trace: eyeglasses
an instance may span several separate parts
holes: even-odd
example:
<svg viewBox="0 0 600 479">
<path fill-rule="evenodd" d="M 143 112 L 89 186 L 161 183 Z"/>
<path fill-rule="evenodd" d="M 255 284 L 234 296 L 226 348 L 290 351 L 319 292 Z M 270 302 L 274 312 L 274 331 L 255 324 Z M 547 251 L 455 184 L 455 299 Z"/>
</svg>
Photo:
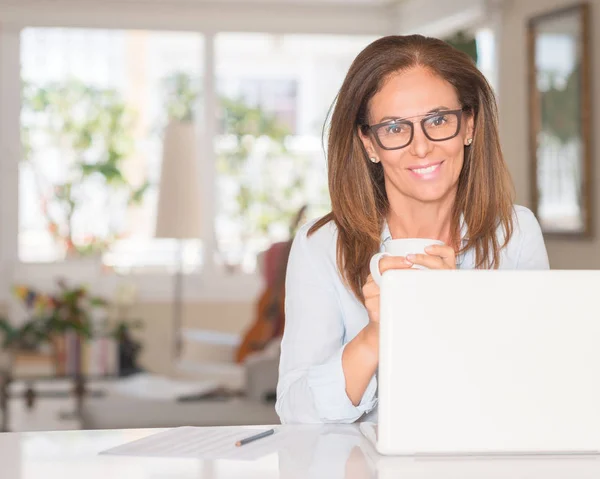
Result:
<svg viewBox="0 0 600 479">
<path fill-rule="evenodd" d="M 363 125 L 361 128 L 365 134 L 369 131 L 371 131 L 380 147 L 386 150 L 393 150 L 403 148 L 407 146 L 412 142 L 414 135 L 414 123 L 406 119 L 396 119 L 373 125 Z M 443 141 L 451 139 L 457 136 L 460 130 L 462 113 L 466 108 L 455 110 L 442 110 L 434 113 L 428 114 L 419 121 L 423 132 L 428 139 L 432 141 Z"/>
</svg>

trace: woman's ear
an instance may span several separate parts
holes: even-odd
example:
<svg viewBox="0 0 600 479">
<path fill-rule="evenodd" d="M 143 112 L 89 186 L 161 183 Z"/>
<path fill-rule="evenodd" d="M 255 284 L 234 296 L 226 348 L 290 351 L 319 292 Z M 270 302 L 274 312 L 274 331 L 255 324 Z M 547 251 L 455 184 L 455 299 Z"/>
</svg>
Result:
<svg viewBox="0 0 600 479">
<path fill-rule="evenodd" d="M 379 162 L 373 142 L 369 134 L 364 134 L 362 128 L 358 126 L 358 133 L 359 137 L 370 160 L 374 163 Z"/>
<path fill-rule="evenodd" d="M 470 145 L 472 143 L 474 135 L 474 115 L 470 113 L 467 117 L 466 128 L 465 143 L 466 145 Z"/>
</svg>

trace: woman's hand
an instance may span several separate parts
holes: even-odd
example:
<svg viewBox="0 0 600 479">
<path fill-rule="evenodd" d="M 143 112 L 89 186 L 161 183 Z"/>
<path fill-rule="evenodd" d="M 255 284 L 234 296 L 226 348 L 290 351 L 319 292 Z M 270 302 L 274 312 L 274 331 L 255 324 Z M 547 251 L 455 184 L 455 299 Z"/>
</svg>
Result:
<svg viewBox="0 0 600 479">
<path fill-rule="evenodd" d="M 368 312 L 370 321 L 373 322 L 379 322 L 379 303 L 380 289 L 373 279 L 371 275 L 369 275 L 365 284 L 362 289 L 363 295 L 365 299 L 365 306 Z M 403 257 L 397 256 L 383 256 L 379 263 L 379 269 L 381 274 L 390 269 L 410 269 L 414 263 L 408 261 Z"/>
<path fill-rule="evenodd" d="M 365 301 L 365 306 L 370 320 L 368 325 L 363 329 L 364 338 L 369 345 L 378 351 L 379 338 L 380 294 L 380 289 L 370 274 L 362 289 L 363 294 Z M 379 263 L 379 269 L 382 274 L 386 271 L 392 269 L 411 269 L 412 263 L 407 261 L 404 257 L 394 256 L 384 256 Z"/>
<path fill-rule="evenodd" d="M 454 250 L 451 246 L 443 245 L 433 245 L 424 249 L 427 254 L 412 254 L 407 256 L 407 260 L 416 265 L 424 266 L 429 269 L 456 269 L 456 254 Z"/>
<path fill-rule="evenodd" d="M 342 357 L 342 364 L 346 382 L 346 393 L 354 406 L 359 404 L 371 378 L 377 369 L 379 358 L 379 302 L 380 290 L 370 274 L 362 289 L 369 318 L 368 324 L 345 347 Z M 380 273 L 392 269 L 408 269 L 413 265 L 401 257 L 385 256 L 379 262 Z"/>
</svg>

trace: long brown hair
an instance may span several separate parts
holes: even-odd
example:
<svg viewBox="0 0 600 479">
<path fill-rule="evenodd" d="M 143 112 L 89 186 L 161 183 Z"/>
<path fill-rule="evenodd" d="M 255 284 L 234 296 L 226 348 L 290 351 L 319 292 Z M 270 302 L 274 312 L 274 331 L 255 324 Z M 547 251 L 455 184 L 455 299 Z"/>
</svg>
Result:
<svg viewBox="0 0 600 479">
<path fill-rule="evenodd" d="M 500 252 L 510 240 L 513 231 L 512 208 L 512 182 L 501 151 L 498 134 L 496 102 L 494 92 L 485 78 L 468 55 L 459 51 L 443 41 L 418 35 L 383 37 L 368 45 L 352 63 L 335 101 L 330 118 L 327 154 L 328 160 L 328 178 L 332 211 L 315 223 L 309 231 L 309 235 L 333 220 L 338 230 L 337 249 L 337 263 L 344 279 L 358 298 L 363 300 L 362 288 L 369 273 L 369 262 L 372 255 L 379 250 L 382 228 L 389 207 L 381 163 L 371 163 L 358 134 L 358 128 L 368 123 L 368 109 L 370 101 L 392 74 L 418 66 L 428 69 L 454 86 L 462 107 L 474 116 L 474 134 L 471 146 L 465 147 L 464 164 L 459 177 L 457 193 L 452 215 L 452 231 L 459 237 L 462 215 L 469 235 L 459 254 L 474 247 L 476 268 L 498 268 Z M 500 225 L 504 231 L 504 240 L 501 245 L 495 234 Z"/>
</svg>

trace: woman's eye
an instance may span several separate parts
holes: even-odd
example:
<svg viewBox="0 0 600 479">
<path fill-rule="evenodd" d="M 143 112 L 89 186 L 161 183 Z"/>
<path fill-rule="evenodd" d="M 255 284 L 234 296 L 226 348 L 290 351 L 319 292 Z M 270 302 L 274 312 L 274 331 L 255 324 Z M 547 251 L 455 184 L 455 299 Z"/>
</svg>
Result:
<svg viewBox="0 0 600 479">
<path fill-rule="evenodd" d="M 404 125 L 391 125 L 386 128 L 386 133 L 389 134 L 400 134 L 405 132 L 406 130 L 406 126 Z"/>
<path fill-rule="evenodd" d="M 432 126 L 440 126 L 444 125 L 447 121 L 447 117 L 444 115 L 440 115 L 438 116 L 432 117 L 427 120 L 427 124 L 428 123 Z"/>
</svg>

